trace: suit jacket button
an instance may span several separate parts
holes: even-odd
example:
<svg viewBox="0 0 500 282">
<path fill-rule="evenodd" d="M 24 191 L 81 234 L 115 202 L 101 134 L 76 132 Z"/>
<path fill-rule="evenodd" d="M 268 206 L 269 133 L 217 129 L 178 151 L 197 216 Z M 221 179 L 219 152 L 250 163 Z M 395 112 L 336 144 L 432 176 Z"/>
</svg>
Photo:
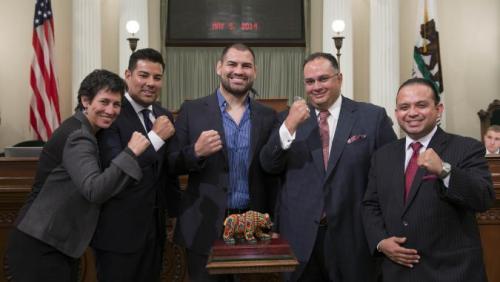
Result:
<svg viewBox="0 0 500 282">
<path fill-rule="evenodd" d="M 402 222 L 405 227 L 408 226 L 408 222 L 406 221 L 404 221 Z"/>
</svg>

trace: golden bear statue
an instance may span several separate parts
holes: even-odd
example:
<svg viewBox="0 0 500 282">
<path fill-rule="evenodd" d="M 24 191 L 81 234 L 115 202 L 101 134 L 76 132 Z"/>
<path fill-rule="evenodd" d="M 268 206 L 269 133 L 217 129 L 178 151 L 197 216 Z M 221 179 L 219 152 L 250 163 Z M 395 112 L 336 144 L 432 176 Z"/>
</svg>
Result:
<svg viewBox="0 0 500 282">
<path fill-rule="evenodd" d="M 242 214 L 234 214 L 230 215 L 225 219 L 224 224 L 224 228 L 223 239 L 226 244 L 235 244 L 235 238 L 240 239 L 244 238 L 247 242 L 252 243 L 256 243 L 257 241 L 255 237 L 259 238 L 261 240 L 270 240 L 271 236 L 263 231 L 264 228 L 268 230 L 273 226 L 268 213 L 263 214 L 255 211 L 248 211 Z"/>
</svg>

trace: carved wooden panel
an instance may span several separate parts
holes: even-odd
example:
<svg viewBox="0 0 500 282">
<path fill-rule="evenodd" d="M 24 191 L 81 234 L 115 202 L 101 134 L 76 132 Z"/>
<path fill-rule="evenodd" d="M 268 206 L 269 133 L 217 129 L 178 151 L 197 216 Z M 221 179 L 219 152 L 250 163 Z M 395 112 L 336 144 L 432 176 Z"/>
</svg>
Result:
<svg viewBox="0 0 500 282">
<path fill-rule="evenodd" d="M 481 130 L 481 141 L 485 134 L 488 127 L 493 124 L 500 124 L 500 111 L 500 100 L 496 99 L 489 104 L 487 109 L 485 110 L 481 109 L 477 114 L 478 114 L 480 120 Z"/>
<path fill-rule="evenodd" d="M 483 249 L 483 255 L 487 274 L 489 282 L 500 282 L 500 252 L 499 254 L 500 246 L 500 156 L 496 156 L 492 157 L 488 156 L 487 158 L 496 194 L 496 200 L 493 207 L 484 213 L 477 214 L 477 216 Z"/>
</svg>

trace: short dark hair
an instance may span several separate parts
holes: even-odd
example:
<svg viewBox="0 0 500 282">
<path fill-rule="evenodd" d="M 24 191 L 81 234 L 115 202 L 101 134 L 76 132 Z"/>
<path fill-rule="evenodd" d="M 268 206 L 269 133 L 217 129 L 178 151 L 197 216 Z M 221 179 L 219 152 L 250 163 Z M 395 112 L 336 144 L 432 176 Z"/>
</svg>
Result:
<svg viewBox="0 0 500 282">
<path fill-rule="evenodd" d="M 104 91 L 119 92 L 123 99 L 126 87 L 125 81 L 120 77 L 116 74 L 106 70 L 102 69 L 96 69 L 86 76 L 82 81 L 79 88 L 77 97 L 78 103 L 74 111 L 84 109 L 81 99 L 86 96 L 91 102 L 100 90 L 106 90 Z"/>
<path fill-rule="evenodd" d="M 319 52 L 315 52 L 317 53 L 313 53 L 306 57 L 303 63 L 303 68 L 304 68 L 306 64 L 314 60 L 321 58 L 325 59 L 329 61 L 330 61 L 331 65 L 335 71 L 339 72 L 339 66 L 337 61 L 335 57 L 329 53 Z"/>
<path fill-rule="evenodd" d="M 492 131 L 495 132 L 500 133 L 500 125 L 498 125 L 494 124 L 496 125 L 491 125 L 487 128 L 486 132 Z"/>
<path fill-rule="evenodd" d="M 138 61 L 140 60 L 144 60 L 152 62 L 161 64 L 163 72 L 165 68 L 165 64 L 162 55 L 157 50 L 150 48 L 145 48 L 143 49 L 139 49 L 132 53 L 129 59 L 128 69 L 129 71 L 133 71 L 136 67 Z"/>
<path fill-rule="evenodd" d="M 435 99 L 435 104 L 438 104 L 440 101 L 440 97 L 437 90 L 436 86 L 432 81 L 428 80 L 429 79 L 414 77 L 416 78 L 411 78 L 402 83 L 398 90 L 397 95 L 403 87 L 410 85 L 416 84 L 423 85 L 428 87 L 432 90 L 434 101 Z"/>
<path fill-rule="evenodd" d="M 239 51 L 248 51 L 251 53 L 254 63 L 255 61 L 255 54 L 253 50 L 248 46 L 242 43 L 235 43 L 225 47 L 222 52 L 219 60 L 222 62 L 223 61 L 225 56 L 230 49 L 235 49 Z"/>
</svg>

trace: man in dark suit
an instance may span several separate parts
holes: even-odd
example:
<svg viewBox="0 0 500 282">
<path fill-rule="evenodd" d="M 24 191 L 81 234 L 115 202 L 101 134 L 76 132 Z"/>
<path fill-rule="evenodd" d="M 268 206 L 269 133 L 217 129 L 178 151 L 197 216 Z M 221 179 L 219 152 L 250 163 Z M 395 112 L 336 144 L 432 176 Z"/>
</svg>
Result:
<svg viewBox="0 0 500 282">
<path fill-rule="evenodd" d="M 138 131 L 146 135 L 152 144 L 138 159 L 143 175 L 142 180 L 129 186 L 102 206 L 99 222 L 92 243 L 96 257 L 97 275 L 99 281 L 158 281 L 160 277 L 162 258 L 165 240 L 165 209 L 169 207 L 169 212 L 174 210 L 178 185 L 177 178 L 167 174 L 166 150 L 168 139 L 175 133 L 172 114 L 155 102 L 161 87 L 164 65 L 163 59 L 160 53 L 148 48 L 135 51 L 130 57 L 128 69 L 124 72 L 128 90 L 123 101 L 121 114 L 109 129 L 102 131 L 99 137 L 100 149 L 103 165 L 106 167 L 114 156 L 125 147 L 133 132 Z"/>
<path fill-rule="evenodd" d="M 374 154 L 369 175 L 369 183 L 363 203 L 363 221 L 371 253 L 384 255 L 382 271 L 384 281 L 475 282 L 487 281 L 483 263 L 480 237 L 475 216 L 476 212 L 483 212 L 491 206 L 495 198 L 488 166 L 484 157 L 485 149 L 483 145 L 474 139 L 446 133 L 438 125 L 443 109 L 440 98 L 431 82 L 420 78 L 413 78 L 403 83 L 399 89 L 396 99 L 396 116 L 399 124 L 407 136 L 382 148 Z"/>
<path fill-rule="evenodd" d="M 283 173 L 283 183 L 278 200 L 279 207 L 278 212 L 279 232 L 290 244 L 300 263 L 296 271 L 285 279 L 293 281 L 373 281 L 375 268 L 373 261 L 370 255 L 362 227 L 360 206 L 366 185 L 371 154 L 382 145 L 396 139 L 391 122 L 384 109 L 370 104 L 353 101 L 340 95 L 342 77 L 336 60 L 331 54 L 321 53 L 314 53 L 304 60 L 304 82 L 310 105 L 302 99 L 294 102 L 289 111 L 282 114 L 279 125 L 260 154 L 263 169 L 272 173 Z"/>
<path fill-rule="evenodd" d="M 220 81 L 220 87 L 211 95 L 183 103 L 175 123 L 176 133 L 170 144 L 170 168 L 178 174 L 189 174 L 188 186 L 182 197 L 180 213 L 174 236 L 175 240 L 187 249 L 188 271 L 190 281 L 216 281 L 224 278 L 216 276 L 210 276 L 205 268 L 211 246 L 216 239 L 220 239 L 224 220 L 227 215 L 252 210 L 271 213 L 273 206 L 273 192 L 278 188 L 272 186 L 272 178 L 262 170 L 259 161 L 259 153 L 269 136 L 276 116 L 273 110 L 260 104 L 249 96 L 256 74 L 254 53 L 250 48 L 242 44 L 235 44 L 225 48 L 216 68 Z"/>
</svg>

